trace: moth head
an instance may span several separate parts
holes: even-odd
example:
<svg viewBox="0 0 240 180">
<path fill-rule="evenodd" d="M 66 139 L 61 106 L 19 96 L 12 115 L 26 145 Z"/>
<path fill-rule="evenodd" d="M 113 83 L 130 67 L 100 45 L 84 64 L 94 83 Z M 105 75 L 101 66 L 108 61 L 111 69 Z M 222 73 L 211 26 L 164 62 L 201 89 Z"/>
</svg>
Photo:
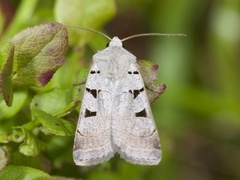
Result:
<svg viewBox="0 0 240 180">
<path fill-rule="evenodd" d="M 122 42 L 118 37 L 114 36 L 116 37 L 113 37 L 109 43 L 109 47 L 115 47 L 113 46 L 118 47 L 122 47 L 123 45 L 122 46 Z"/>
</svg>

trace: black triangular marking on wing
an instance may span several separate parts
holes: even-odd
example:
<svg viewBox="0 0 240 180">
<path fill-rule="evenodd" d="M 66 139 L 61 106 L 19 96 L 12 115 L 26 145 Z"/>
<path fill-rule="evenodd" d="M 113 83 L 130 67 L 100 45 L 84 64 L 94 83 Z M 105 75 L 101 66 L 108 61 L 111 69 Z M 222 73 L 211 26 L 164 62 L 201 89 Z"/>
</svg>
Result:
<svg viewBox="0 0 240 180">
<path fill-rule="evenodd" d="M 96 116 L 97 112 L 95 111 L 92 112 L 86 108 L 85 112 L 85 116 L 84 114 L 85 118 L 89 117 Z"/>
<path fill-rule="evenodd" d="M 95 97 L 93 98 L 97 98 L 97 90 L 96 89 L 92 89 L 86 88 L 86 91 L 90 93 Z"/>
<path fill-rule="evenodd" d="M 145 109 L 141 110 L 143 111 L 137 112 L 136 111 L 135 116 L 138 117 L 147 117 L 147 114 Z"/>
<path fill-rule="evenodd" d="M 145 91 L 144 90 L 144 88 L 140 88 L 142 89 L 136 90 L 133 91 L 134 96 L 134 100 L 140 93 L 141 92 Z"/>
<path fill-rule="evenodd" d="M 95 97 L 93 98 L 97 98 L 97 90 L 96 89 L 92 89 L 91 92 L 91 94 Z"/>
</svg>

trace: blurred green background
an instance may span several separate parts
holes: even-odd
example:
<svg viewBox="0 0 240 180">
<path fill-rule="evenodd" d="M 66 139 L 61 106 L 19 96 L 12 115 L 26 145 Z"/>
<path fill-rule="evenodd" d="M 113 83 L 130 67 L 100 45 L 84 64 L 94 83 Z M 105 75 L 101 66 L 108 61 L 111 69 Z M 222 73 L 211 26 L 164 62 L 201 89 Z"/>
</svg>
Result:
<svg viewBox="0 0 240 180">
<path fill-rule="evenodd" d="M 185 33 L 188 37 L 144 37 L 130 40 L 125 43 L 125 47 L 140 59 L 146 59 L 158 64 L 160 68 L 159 72 L 158 81 L 167 84 L 167 90 L 152 106 L 153 112 L 159 133 L 163 156 L 160 164 L 156 166 L 140 166 L 128 164 L 117 156 L 108 162 L 94 167 L 76 167 L 71 158 L 73 137 L 66 137 L 68 144 L 61 144 L 63 137 L 48 142 L 47 154 L 40 155 L 51 161 L 40 169 L 52 175 L 89 179 L 145 179 L 149 180 L 162 179 L 186 180 L 190 179 L 201 180 L 209 180 L 213 179 L 224 180 L 240 179 L 240 39 L 240 0 L 148 0 L 121 0 L 111 3 L 112 10 L 102 9 L 87 16 L 80 17 L 85 21 L 78 22 L 77 14 L 66 5 L 62 11 L 56 11 L 58 0 L 0 0 L 0 20 L 1 42 L 12 36 L 27 27 L 51 21 L 57 21 L 70 25 L 85 26 L 103 31 L 110 36 L 117 36 L 123 38 L 133 34 L 150 32 L 169 33 Z M 106 40 L 91 42 L 85 41 L 90 44 L 91 53 L 87 50 L 81 53 L 88 65 L 92 54 L 98 49 L 103 49 Z M 90 22 L 92 18 L 100 17 L 104 12 L 106 17 L 102 17 L 102 22 L 96 21 Z M 72 12 L 74 16 L 66 16 L 61 19 L 56 14 L 62 14 Z M 70 34 L 70 47 L 77 46 Z M 102 1 L 91 1 L 93 9 Z M 66 61 L 77 55 L 71 55 L 71 50 L 66 57 Z M 79 4 L 74 0 L 64 0 L 69 4 Z M 50 151 L 55 147 L 59 148 L 58 151 Z M 83 9 L 79 7 L 79 15 Z"/>
</svg>

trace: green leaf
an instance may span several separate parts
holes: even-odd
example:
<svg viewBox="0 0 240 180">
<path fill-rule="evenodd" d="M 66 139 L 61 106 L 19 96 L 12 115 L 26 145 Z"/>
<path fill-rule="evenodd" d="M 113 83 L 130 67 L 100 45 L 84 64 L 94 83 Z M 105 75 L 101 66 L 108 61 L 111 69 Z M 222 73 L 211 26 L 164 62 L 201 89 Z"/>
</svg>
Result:
<svg viewBox="0 0 240 180">
<path fill-rule="evenodd" d="M 54 88 L 56 89 L 42 93 L 40 93 L 34 96 L 30 105 L 31 109 L 35 108 L 40 109 L 50 114 L 54 113 L 60 109 L 64 108 L 68 104 L 70 103 L 71 99 L 71 92 L 69 92 L 69 90 Z"/>
<path fill-rule="evenodd" d="M 0 170 L 0 179 L 3 180 L 78 180 L 74 178 L 68 178 L 61 176 L 51 176 L 48 174 L 40 170 L 25 166 L 21 166 L 9 165 L 10 166 L 6 166 L 1 172 Z"/>
<path fill-rule="evenodd" d="M 75 129 L 75 124 L 72 123 L 63 119 L 56 117 L 53 116 L 39 109 L 34 109 L 36 108 L 32 109 L 32 114 L 35 119 L 40 120 L 40 121 L 44 127 L 45 127 L 52 133 L 56 135 L 63 136 L 74 135 Z"/>
<path fill-rule="evenodd" d="M 65 116 L 65 115 L 70 113 L 79 103 L 79 101 L 77 100 L 73 101 L 72 98 L 72 94 L 71 90 L 67 89 L 60 89 L 56 88 L 49 91 L 35 95 L 30 105 L 31 109 L 34 108 L 40 109 L 54 116 L 60 117 Z"/>
<path fill-rule="evenodd" d="M 46 173 L 36 169 L 28 167 L 22 166 L 18 166 L 8 165 L 10 166 L 6 166 L 1 172 L 0 170 L 0 179 L 5 180 L 12 180 L 16 179 L 23 180 L 33 180 L 46 179 L 46 180 L 51 177 Z"/>
<path fill-rule="evenodd" d="M 22 166 L 27 166 L 48 172 L 49 170 L 50 163 L 48 159 L 42 154 L 41 154 L 37 156 L 27 156 L 23 154 L 18 151 L 12 152 L 14 151 L 9 152 L 10 155 L 11 165 Z"/>
<path fill-rule="evenodd" d="M 27 156 L 35 156 L 39 155 L 41 151 L 45 149 L 45 144 L 34 136 L 31 132 L 21 127 L 19 127 L 23 132 L 25 134 L 25 138 L 23 143 L 19 146 L 19 149 L 21 153 Z"/>
<path fill-rule="evenodd" d="M 22 129 L 23 128 L 16 127 L 18 128 L 13 128 L 10 135 L 9 134 L 8 140 L 11 141 L 19 143 L 23 141 L 25 138 L 25 134 Z"/>
<path fill-rule="evenodd" d="M 1 53 L 0 57 L 0 61 L 3 62 L 5 61 L 6 62 L 4 65 L 0 74 L 0 90 L 7 105 L 10 106 L 12 105 L 13 97 L 12 79 L 13 64 L 14 52 L 14 45 L 11 43 L 7 43 L 4 49 L 4 53 Z"/>
<path fill-rule="evenodd" d="M 165 88 L 166 90 L 166 85 L 164 84 L 157 84 L 156 82 L 157 78 L 158 68 L 159 68 L 157 64 L 154 64 L 149 61 L 143 60 L 138 60 L 138 64 L 140 65 L 141 69 L 141 73 L 146 89 L 148 97 L 150 103 L 154 102 L 163 92 L 164 94 Z"/>
<path fill-rule="evenodd" d="M 43 86 L 47 84 L 52 77 L 55 72 L 64 62 L 64 56 L 67 50 L 68 44 L 68 38 L 66 28 L 62 24 L 56 23 L 48 23 L 26 29 L 22 31 L 9 40 L 9 42 L 14 44 L 15 48 L 14 55 L 14 66 L 13 73 L 14 71 L 13 80 L 14 84 L 21 86 L 31 86 L 29 85 L 38 86 Z"/>
</svg>

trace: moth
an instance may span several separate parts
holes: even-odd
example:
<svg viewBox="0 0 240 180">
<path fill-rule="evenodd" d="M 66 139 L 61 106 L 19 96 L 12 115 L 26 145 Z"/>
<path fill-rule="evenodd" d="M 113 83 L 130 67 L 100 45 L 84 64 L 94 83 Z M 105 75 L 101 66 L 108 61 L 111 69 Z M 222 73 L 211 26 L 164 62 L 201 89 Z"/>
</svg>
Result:
<svg viewBox="0 0 240 180">
<path fill-rule="evenodd" d="M 82 102 L 79 118 L 75 135 L 73 157 L 75 164 L 81 166 L 86 166 L 95 165 L 106 161 L 113 157 L 116 152 L 125 160 L 130 163 L 142 165 L 157 165 L 161 159 L 161 151 L 158 133 L 153 117 L 148 99 L 137 61 L 135 56 L 123 48 L 122 41 L 117 36 L 110 40 L 109 46 L 93 55 L 93 62 L 86 82 L 86 86 Z M 141 36 L 146 35 L 141 33 Z"/>
</svg>

